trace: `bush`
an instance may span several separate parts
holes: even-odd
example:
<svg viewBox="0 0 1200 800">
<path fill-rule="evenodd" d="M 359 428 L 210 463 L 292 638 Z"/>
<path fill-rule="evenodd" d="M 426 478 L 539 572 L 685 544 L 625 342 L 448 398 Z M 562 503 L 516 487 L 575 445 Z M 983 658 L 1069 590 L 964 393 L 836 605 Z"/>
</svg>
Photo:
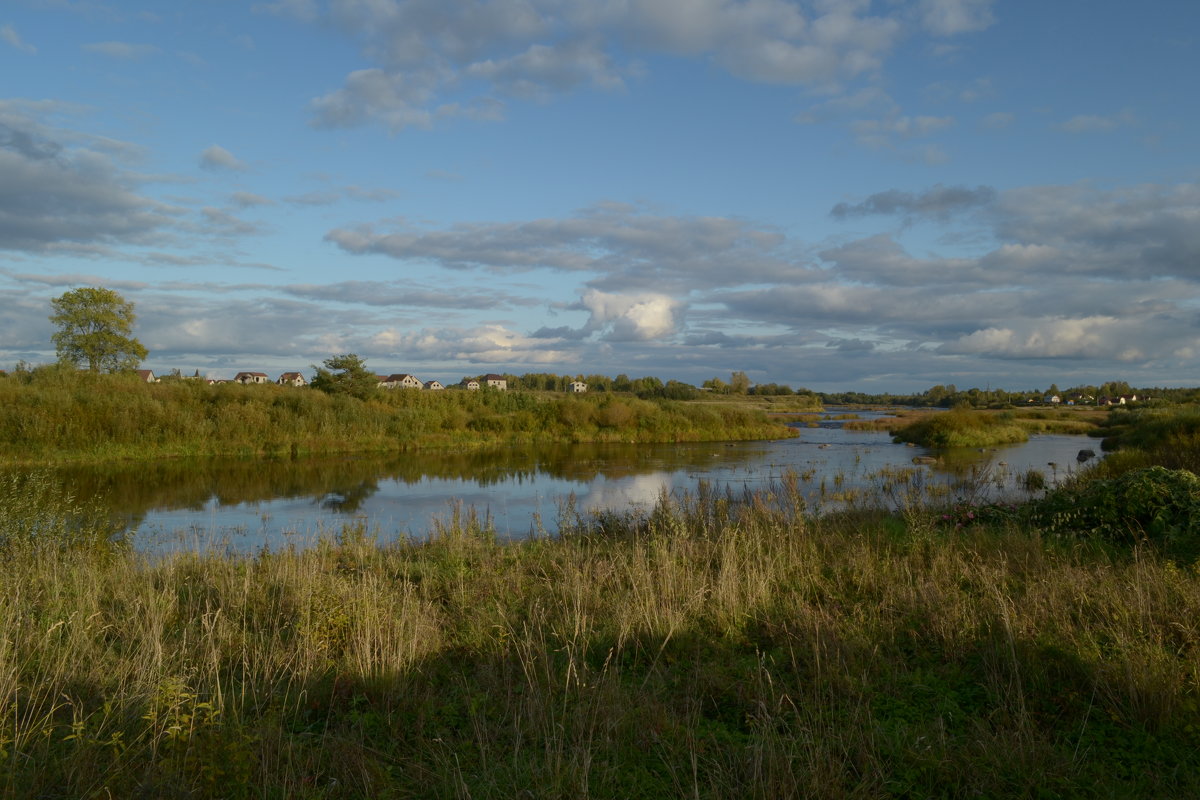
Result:
<svg viewBox="0 0 1200 800">
<path fill-rule="evenodd" d="M 1171 470 L 1158 465 L 1128 472 L 1116 478 L 1097 480 L 1062 488 L 1031 507 L 1036 521 L 1051 531 L 1093 534 L 1120 541 L 1149 539 L 1176 540 L 1195 537 L 1200 530 L 1200 477 L 1186 470 Z"/>
</svg>

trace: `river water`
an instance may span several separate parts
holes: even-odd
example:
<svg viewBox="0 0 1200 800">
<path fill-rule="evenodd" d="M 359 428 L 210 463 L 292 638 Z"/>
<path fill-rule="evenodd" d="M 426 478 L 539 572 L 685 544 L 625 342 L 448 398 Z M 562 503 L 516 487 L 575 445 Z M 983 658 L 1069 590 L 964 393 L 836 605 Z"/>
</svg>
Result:
<svg viewBox="0 0 1200 800">
<path fill-rule="evenodd" d="M 555 531 L 565 509 L 578 514 L 652 507 L 662 496 L 694 490 L 700 481 L 738 492 L 768 487 L 787 473 L 799 475 L 813 513 L 833 509 L 863 494 L 877 494 L 891 471 L 913 472 L 919 483 L 985 499 L 1020 498 L 1023 475 L 1039 470 L 1051 486 L 1078 469 L 1076 455 L 1084 447 L 1099 452 L 1096 441 L 1077 436 L 1041 435 L 1024 444 L 980 451 L 944 453 L 938 463 L 914 465 L 913 459 L 933 455 L 926 450 L 893 443 L 885 431 L 847 431 L 832 409 L 814 424 L 798 422 L 799 438 L 772 441 L 638 445 L 566 445 L 452 453 L 410 453 L 385 456 L 349 456 L 288 460 L 228 459 L 176 460 L 115 466 L 63 468 L 56 473 L 77 497 L 102 497 L 133 533 L 134 546 L 151 551 L 215 547 L 242 552 L 311 544 L 318 536 L 334 534 L 348 523 L 360 523 L 381 540 L 424 536 L 459 513 L 473 512 L 493 526 L 498 537 L 514 539 Z"/>
</svg>

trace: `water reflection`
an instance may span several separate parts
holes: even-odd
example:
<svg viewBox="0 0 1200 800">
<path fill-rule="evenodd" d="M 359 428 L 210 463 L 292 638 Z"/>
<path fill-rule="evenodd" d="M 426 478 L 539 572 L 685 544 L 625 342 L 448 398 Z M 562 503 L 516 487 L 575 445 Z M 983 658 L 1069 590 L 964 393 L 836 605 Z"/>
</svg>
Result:
<svg viewBox="0 0 1200 800">
<path fill-rule="evenodd" d="M 447 453 L 410 453 L 283 460 L 205 459 L 62 468 L 55 473 L 77 497 L 100 497 L 146 547 L 164 547 L 163 538 L 183 530 L 195 539 L 230 538 L 234 548 L 277 547 L 298 537 L 309 538 L 353 520 L 363 520 L 383 538 L 426 535 L 436 519 L 447 520 L 461 503 L 489 520 L 501 537 L 520 537 L 553 529 L 566 502 L 578 513 L 652 506 L 665 493 L 693 490 L 699 480 L 736 491 L 763 488 L 793 472 L 810 488 L 810 506 L 816 511 L 836 506 L 853 492 L 878 490 L 884 470 L 919 470 L 923 481 L 952 485 L 956 480 L 991 481 L 998 493 L 1011 492 L 1028 469 L 1041 470 L 1051 485 L 1071 474 L 1078 450 L 1092 443 L 1082 437 L 1040 436 L 1021 446 L 941 455 L 934 465 L 913 467 L 912 458 L 931 455 L 926 450 L 893 444 L 886 432 L 843 430 L 841 422 L 826 418 L 812 428 L 800 422 L 800 438 L 768 442 L 641 445 L 565 445 Z"/>
</svg>

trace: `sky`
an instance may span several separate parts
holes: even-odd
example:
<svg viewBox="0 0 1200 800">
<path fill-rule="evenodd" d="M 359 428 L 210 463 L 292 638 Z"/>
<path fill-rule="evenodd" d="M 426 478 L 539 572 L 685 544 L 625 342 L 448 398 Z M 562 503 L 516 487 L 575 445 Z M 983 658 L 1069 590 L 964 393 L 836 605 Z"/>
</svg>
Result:
<svg viewBox="0 0 1200 800">
<path fill-rule="evenodd" d="M 228 378 L 240 371 L 305 371 L 340 353 L 358 353 L 371 370 L 450 382 L 488 372 L 654 376 L 694 383 L 744 370 L 752 381 L 825 391 L 914 392 L 939 384 L 1017 390 L 1126 380 L 1135 386 L 1200 386 L 1200 3 L 1191 0 L 575 0 L 5 0 L 0 5 L 0 368 L 54 361 L 50 300 L 78 286 L 107 286 L 134 303 L 148 369 Z"/>
</svg>

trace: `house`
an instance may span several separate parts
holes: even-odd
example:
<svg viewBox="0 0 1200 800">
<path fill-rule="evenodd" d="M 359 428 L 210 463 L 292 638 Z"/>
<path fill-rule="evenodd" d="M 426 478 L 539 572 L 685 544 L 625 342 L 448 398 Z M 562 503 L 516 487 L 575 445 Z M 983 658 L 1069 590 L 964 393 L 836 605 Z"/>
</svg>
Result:
<svg viewBox="0 0 1200 800">
<path fill-rule="evenodd" d="M 135 371 L 135 372 L 139 379 L 147 383 L 155 383 L 159 381 L 155 376 L 152 370 L 140 369 Z"/>
<path fill-rule="evenodd" d="M 427 390 L 444 390 L 445 386 L 440 382 L 436 380 L 432 380 L 425 382 L 424 387 Z"/>
<path fill-rule="evenodd" d="M 478 380 L 464 378 L 460 384 L 464 389 L 471 391 L 478 391 L 480 388 L 480 384 Z"/>
<path fill-rule="evenodd" d="M 306 386 L 307 382 L 303 375 L 299 372 L 283 372 L 275 382 L 279 385 L 290 385 L 296 387 L 301 387 Z"/>
<path fill-rule="evenodd" d="M 487 387 L 496 389 L 500 391 L 507 391 L 507 382 L 504 376 L 496 374 L 488 374 L 483 377 L 483 380 Z"/>
<path fill-rule="evenodd" d="M 258 372 L 240 372 L 232 379 L 236 382 L 243 384 L 265 384 L 270 381 L 266 373 Z"/>
<path fill-rule="evenodd" d="M 572 381 L 569 385 L 569 390 L 574 393 L 586 393 L 587 389 L 587 383 L 580 381 Z"/>
<path fill-rule="evenodd" d="M 390 389 L 401 388 L 410 388 L 419 389 L 423 388 L 422 382 L 414 376 L 406 373 L 402 374 L 390 374 L 379 386 Z"/>
<path fill-rule="evenodd" d="M 1061 403 L 1061 397 L 1058 395 L 1052 395 L 1048 394 L 1043 397 L 1043 403 L 1048 404 L 1057 405 Z"/>
</svg>

